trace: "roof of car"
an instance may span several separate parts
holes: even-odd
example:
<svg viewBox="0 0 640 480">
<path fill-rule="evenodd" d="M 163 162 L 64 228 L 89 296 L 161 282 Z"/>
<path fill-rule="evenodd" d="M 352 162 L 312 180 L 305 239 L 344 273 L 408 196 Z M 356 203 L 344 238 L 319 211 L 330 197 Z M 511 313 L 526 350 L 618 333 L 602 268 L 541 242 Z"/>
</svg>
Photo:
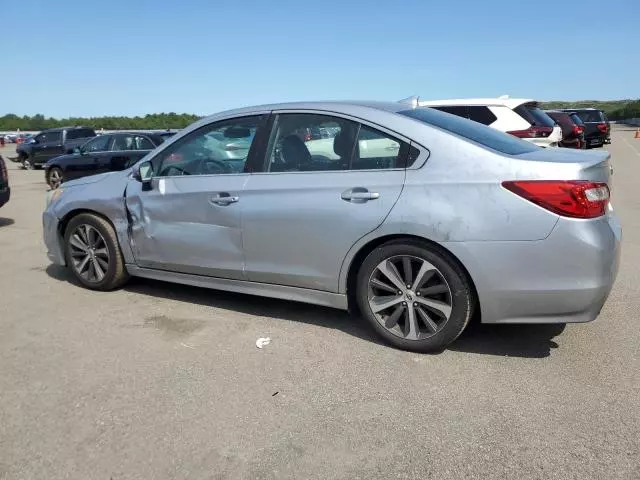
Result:
<svg viewBox="0 0 640 480">
<path fill-rule="evenodd" d="M 152 132 L 136 131 L 132 130 L 132 131 L 127 130 L 125 131 L 119 131 L 111 132 L 103 134 L 104 136 L 109 135 L 127 134 L 130 135 L 153 136 L 158 136 L 160 135 L 156 132 Z"/>
<path fill-rule="evenodd" d="M 530 103 L 537 103 L 537 101 L 533 99 L 517 98 L 511 98 L 506 96 L 495 98 L 478 98 L 456 99 L 430 100 L 418 100 L 418 106 L 454 106 L 458 105 L 489 106 L 505 106 L 511 109 L 513 109 L 523 104 Z"/>
<path fill-rule="evenodd" d="M 403 103 L 397 102 L 361 101 L 310 101 L 306 102 L 292 102 L 260 105 L 235 109 L 217 113 L 206 117 L 201 120 L 205 122 L 212 118 L 220 116 L 225 116 L 240 115 L 248 113 L 266 112 L 274 110 L 310 110 L 333 111 L 337 113 L 351 113 L 354 108 L 368 108 L 392 112 L 397 112 L 412 108 L 411 106 Z"/>
<path fill-rule="evenodd" d="M 43 130 L 44 131 L 51 132 L 55 132 L 67 130 L 82 129 L 89 129 L 93 130 L 92 128 L 83 126 L 67 126 L 65 127 L 59 127 L 51 128 Z"/>
</svg>

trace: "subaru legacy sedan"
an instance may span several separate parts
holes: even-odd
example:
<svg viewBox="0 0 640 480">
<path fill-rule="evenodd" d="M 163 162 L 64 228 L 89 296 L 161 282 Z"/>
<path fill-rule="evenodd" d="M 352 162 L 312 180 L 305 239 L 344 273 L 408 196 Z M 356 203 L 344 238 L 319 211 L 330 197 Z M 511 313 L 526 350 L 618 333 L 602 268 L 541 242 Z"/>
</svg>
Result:
<svg viewBox="0 0 640 480">
<path fill-rule="evenodd" d="M 621 229 L 610 204 L 609 153 L 542 148 L 486 126 L 444 112 L 398 103 L 290 103 L 232 110 L 200 120 L 161 145 L 128 170 L 70 181 L 50 192 L 44 218 L 44 237 L 51 262 L 68 267 L 81 285 L 96 290 L 113 290 L 135 276 L 347 309 L 365 318 L 380 336 L 394 346 L 413 351 L 441 350 L 455 340 L 473 317 L 485 323 L 548 323 L 587 322 L 596 319 L 608 296 L 617 274 Z M 309 135 L 310 130 L 326 132 L 319 136 Z"/>
</svg>

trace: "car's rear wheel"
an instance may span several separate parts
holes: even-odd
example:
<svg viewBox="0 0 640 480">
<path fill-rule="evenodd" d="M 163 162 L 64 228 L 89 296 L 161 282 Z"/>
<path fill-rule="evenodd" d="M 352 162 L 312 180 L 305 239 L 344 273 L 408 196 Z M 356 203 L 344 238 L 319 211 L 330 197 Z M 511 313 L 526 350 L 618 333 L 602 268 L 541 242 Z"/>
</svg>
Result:
<svg viewBox="0 0 640 480">
<path fill-rule="evenodd" d="M 59 187 L 64 181 L 64 175 L 61 169 L 57 167 L 51 167 L 48 172 L 47 177 L 47 182 L 51 189 L 55 189 Z"/>
<path fill-rule="evenodd" d="M 65 231 L 65 252 L 67 264 L 78 281 L 87 288 L 97 290 L 111 290 L 124 284 L 129 278 L 124 266 L 124 262 L 114 229 L 105 219 L 93 214 L 80 214 L 70 220 Z"/>
<path fill-rule="evenodd" d="M 367 256 L 358 273 L 356 296 L 361 313 L 385 340 L 396 347 L 417 352 L 439 351 L 446 347 L 460 335 L 470 320 L 474 306 L 474 293 L 465 274 L 457 263 L 442 249 L 425 244 L 408 242 L 389 242 L 377 248 Z"/>
</svg>

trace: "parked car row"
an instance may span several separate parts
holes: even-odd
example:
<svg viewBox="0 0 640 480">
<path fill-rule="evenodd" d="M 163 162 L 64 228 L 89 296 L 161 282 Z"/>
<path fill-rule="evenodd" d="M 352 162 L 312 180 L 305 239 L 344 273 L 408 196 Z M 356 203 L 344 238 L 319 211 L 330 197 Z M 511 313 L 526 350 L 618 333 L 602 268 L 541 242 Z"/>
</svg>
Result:
<svg viewBox="0 0 640 480">
<path fill-rule="evenodd" d="M 26 169 L 37 168 L 42 168 L 45 163 L 50 159 L 56 156 L 73 152 L 74 148 L 78 147 L 85 143 L 87 140 L 96 136 L 96 132 L 91 128 L 85 127 L 63 127 L 44 130 L 21 144 L 16 149 L 17 159 Z"/>
<path fill-rule="evenodd" d="M 503 96 L 496 98 L 462 99 L 421 101 L 416 97 L 410 97 L 402 102 L 432 108 L 475 121 L 523 139 L 542 147 L 586 148 L 597 147 L 610 142 L 610 124 L 604 112 L 591 108 L 584 109 L 542 110 L 537 101 L 530 99 L 520 99 Z"/>
<path fill-rule="evenodd" d="M 584 108 L 580 109 L 563 109 L 559 111 L 577 115 L 583 123 L 584 127 L 584 140 L 586 144 L 585 148 L 598 147 L 611 143 L 611 139 L 610 135 L 611 131 L 610 123 L 605 113 L 600 110 L 593 108 Z"/>
<path fill-rule="evenodd" d="M 130 167 L 149 152 L 161 144 L 164 140 L 163 136 L 138 132 L 127 132 L 123 133 L 104 134 L 93 138 L 79 147 L 75 147 L 70 154 L 49 158 L 44 165 L 46 182 L 52 188 L 57 188 L 65 181 L 91 175 L 112 171 L 119 171 Z"/>
<path fill-rule="evenodd" d="M 4 140 L 5 143 L 10 144 L 8 143 L 18 144 L 22 143 L 30 138 L 33 135 L 29 133 L 25 134 L 26 133 L 16 133 L 14 134 L 6 134 L 0 135 L 0 138 Z"/>
<path fill-rule="evenodd" d="M 43 219 L 44 239 L 51 262 L 68 267 L 80 284 L 89 289 L 112 290 L 135 276 L 317 304 L 358 312 L 385 341 L 399 348 L 418 351 L 442 350 L 461 334 L 474 316 L 483 323 L 519 323 L 586 322 L 596 319 L 612 287 L 618 268 L 621 230 L 610 202 L 610 153 L 577 151 L 564 148 L 538 148 L 562 143 L 561 128 L 532 101 L 505 101 L 494 104 L 468 103 L 434 105 L 439 109 L 462 107 L 452 114 L 413 104 L 396 103 L 321 102 L 266 105 L 223 112 L 196 122 L 125 170 L 67 181 L 49 193 Z M 581 142 L 586 130 L 571 132 Z"/>
</svg>

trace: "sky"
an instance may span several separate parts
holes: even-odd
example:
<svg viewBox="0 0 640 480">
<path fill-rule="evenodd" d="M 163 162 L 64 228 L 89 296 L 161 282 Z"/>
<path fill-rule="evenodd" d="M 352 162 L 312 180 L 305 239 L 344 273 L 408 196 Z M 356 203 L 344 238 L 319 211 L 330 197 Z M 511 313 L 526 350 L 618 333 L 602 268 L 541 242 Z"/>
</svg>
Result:
<svg viewBox="0 0 640 480">
<path fill-rule="evenodd" d="M 203 115 L 241 106 L 295 100 L 397 100 L 414 95 L 427 99 L 510 96 L 547 100 L 613 99 L 640 98 L 640 0 L 577 0 L 573 1 L 511 0 L 367 0 L 290 1 L 286 0 L 111 0 L 107 1 L 31 0 L 14 13 L 10 4 L 0 10 L 0 114 L 32 115 L 38 113 L 58 118 L 72 116 L 135 115 L 173 111 Z M 15 11 L 22 3 L 14 0 Z"/>
</svg>

